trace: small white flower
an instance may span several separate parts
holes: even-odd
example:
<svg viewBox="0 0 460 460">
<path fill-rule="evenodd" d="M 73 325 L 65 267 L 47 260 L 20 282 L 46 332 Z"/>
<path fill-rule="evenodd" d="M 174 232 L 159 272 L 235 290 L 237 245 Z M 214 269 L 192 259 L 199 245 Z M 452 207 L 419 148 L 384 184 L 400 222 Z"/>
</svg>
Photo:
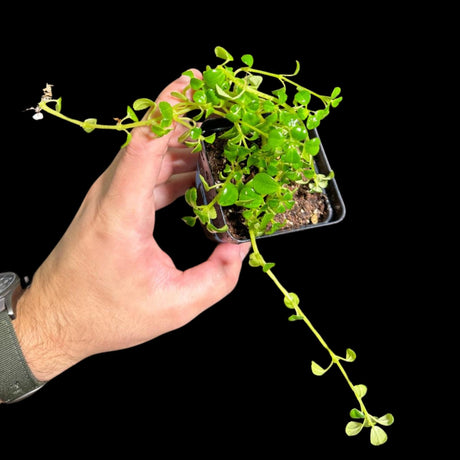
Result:
<svg viewBox="0 0 460 460">
<path fill-rule="evenodd" d="M 35 120 L 39 120 L 43 119 L 43 114 L 39 105 L 35 106 L 37 107 L 30 107 L 24 110 L 24 111 L 28 111 L 30 110 L 35 112 L 35 114 L 31 117 Z"/>
</svg>

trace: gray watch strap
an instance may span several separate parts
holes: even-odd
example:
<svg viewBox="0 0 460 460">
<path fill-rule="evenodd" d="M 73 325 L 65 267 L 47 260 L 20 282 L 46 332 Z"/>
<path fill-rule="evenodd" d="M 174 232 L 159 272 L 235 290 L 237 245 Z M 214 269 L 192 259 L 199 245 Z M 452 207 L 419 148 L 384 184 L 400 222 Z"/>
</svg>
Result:
<svg viewBox="0 0 460 460">
<path fill-rule="evenodd" d="M 12 321 L 6 310 L 0 311 L 0 400 L 7 403 L 15 402 L 25 398 L 42 387 L 46 383 L 37 380 L 33 375 L 28 366 L 24 357 L 13 326 Z"/>
</svg>

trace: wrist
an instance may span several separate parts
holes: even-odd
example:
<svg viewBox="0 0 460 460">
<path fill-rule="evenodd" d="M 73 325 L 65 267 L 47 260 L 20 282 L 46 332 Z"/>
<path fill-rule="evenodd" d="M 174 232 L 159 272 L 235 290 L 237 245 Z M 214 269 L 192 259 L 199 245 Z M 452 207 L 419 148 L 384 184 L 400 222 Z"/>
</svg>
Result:
<svg viewBox="0 0 460 460">
<path fill-rule="evenodd" d="M 56 313 L 52 306 L 53 302 L 39 294 L 40 286 L 32 284 L 17 301 L 16 316 L 13 325 L 25 359 L 32 373 L 38 381 L 48 381 L 66 370 L 79 361 L 69 353 L 63 337 L 65 329 L 60 323 Z"/>
</svg>

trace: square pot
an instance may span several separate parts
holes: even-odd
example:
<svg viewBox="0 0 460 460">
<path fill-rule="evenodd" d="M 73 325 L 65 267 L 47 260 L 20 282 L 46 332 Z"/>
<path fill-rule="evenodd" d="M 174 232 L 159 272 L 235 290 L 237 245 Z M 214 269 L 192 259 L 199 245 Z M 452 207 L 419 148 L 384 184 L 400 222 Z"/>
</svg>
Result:
<svg viewBox="0 0 460 460">
<path fill-rule="evenodd" d="M 323 191 L 325 196 L 327 209 L 327 217 L 318 223 L 311 223 L 304 226 L 292 229 L 280 229 L 269 235 L 263 235 L 257 238 L 263 238 L 315 228 L 322 227 L 340 222 L 345 216 L 345 206 L 334 178 L 328 181 L 328 186 Z M 202 149 L 199 156 L 196 177 L 196 186 L 198 194 L 198 205 L 207 204 L 212 201 L 218 191 L 212 189 L 206 192 L 200 178 L 201 174 L 209 185 L 213 186 L 216 182 L 212 174 L 207 155 L 207 144 L 203 142 Z M 205 121 L 202 125 L 203 135 L 208 136 L 214 133 L 218 136 L 229 129 L 231 126 L 227 120 L 217 118 Z M 220 233 L 211 233 L 204 225 L 203 228 L 207 237 L 217 242 L 223 242 L 240 243 L 249 241 L 249 238 L 242 238 L 235 235 L 228 231 Z M 321 143 L 319 152 L 315 157 L 315 165 L 317 172 L 327 176 L 330 173 L 331 169 L 323 147 Z M 221 206 L 216 204 L 217 217 L 212 222 L 218 229 L 228 223 L 226 217 L 225 211 Z M 316 129 L 309 135 L 312 137 L 319 137 Z"/>
</svg>

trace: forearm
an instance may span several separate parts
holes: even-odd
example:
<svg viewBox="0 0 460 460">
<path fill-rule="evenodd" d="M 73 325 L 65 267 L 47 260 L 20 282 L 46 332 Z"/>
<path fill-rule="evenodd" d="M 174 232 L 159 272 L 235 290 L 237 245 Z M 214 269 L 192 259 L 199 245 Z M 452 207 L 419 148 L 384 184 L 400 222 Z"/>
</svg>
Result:
<svg viewBox="0 0 460 460">
<path fill-rule="evenodd" d="M 52 297 L 47 295 L 37 280 L 24 293 L 19 300 L 16 309 L 16 319 L 12 322 L 27 363 L 35 378 L 41 381 L 49 381 L 79 361 L 69 353 L 69 348 L 65 341 L 66 335 L 66 322 L 62 315 L 59 315 L 59 309 L 54 307 Z"/>
</svg>

